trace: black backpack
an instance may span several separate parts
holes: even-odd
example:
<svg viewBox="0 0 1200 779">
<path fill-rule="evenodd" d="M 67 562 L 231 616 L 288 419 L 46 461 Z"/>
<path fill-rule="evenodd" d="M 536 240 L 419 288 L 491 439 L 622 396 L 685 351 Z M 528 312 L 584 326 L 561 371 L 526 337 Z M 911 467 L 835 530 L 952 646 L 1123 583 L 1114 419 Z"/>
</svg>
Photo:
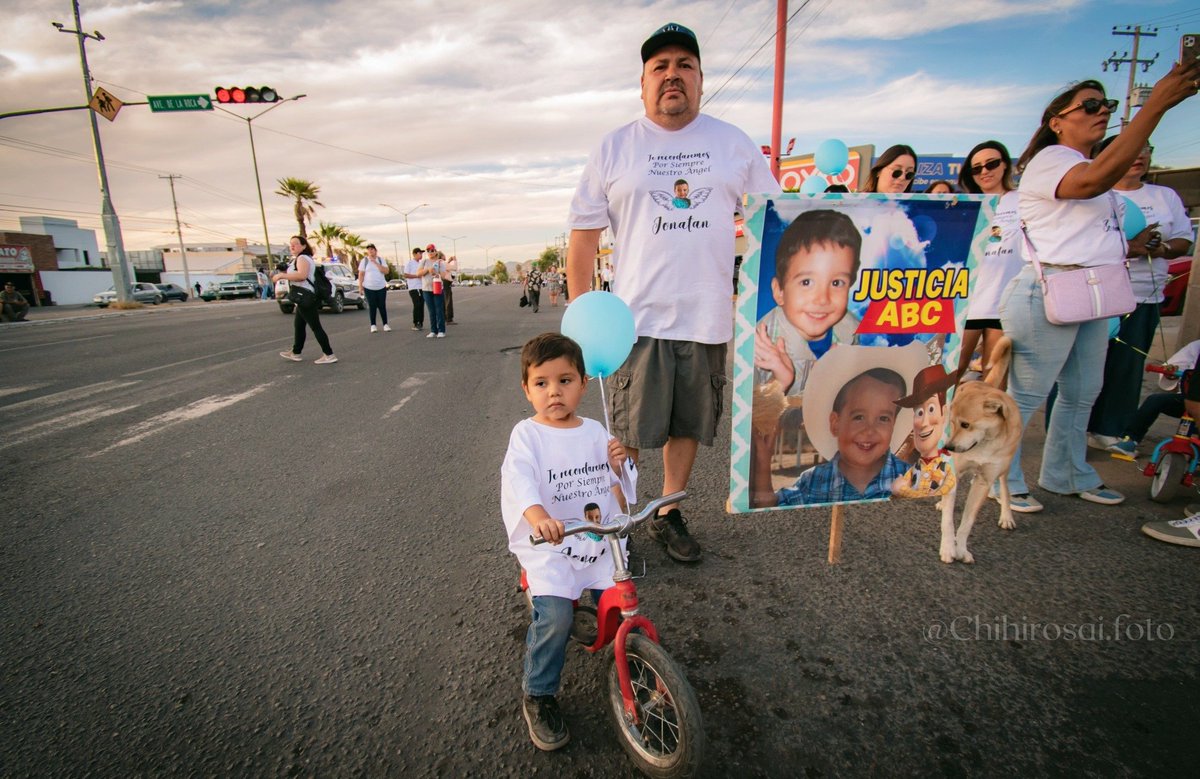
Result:
<svg viewBox="0 0 1200 779">
<path fill-rule="evenodd" d="M 333 303 L 333 291 L 332 284 L 326 275 L 325 269 L 323 265 L 316 265 L 314 272 L 314 278 L 313 285 L 317 298 L 319 304 Z"/>
</svg>

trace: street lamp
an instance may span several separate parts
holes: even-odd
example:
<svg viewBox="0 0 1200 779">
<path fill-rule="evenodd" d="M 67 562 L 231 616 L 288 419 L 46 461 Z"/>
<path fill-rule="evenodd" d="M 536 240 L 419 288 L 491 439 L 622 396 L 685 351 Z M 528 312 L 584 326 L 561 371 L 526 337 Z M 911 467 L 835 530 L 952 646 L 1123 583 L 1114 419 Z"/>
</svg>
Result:
<svg viewBox="0 0 1200 779">
<path fill-rule="evenodd" d="M 403 216 L 406 230 L 406 239 L 409 251 L 411 251 L 412 247 L 408 223 L 408 215 L 423 207 L 428 206 L 428 203 L 422 203 L 412 208 L 407 211 L 403 211 L 391 205 L 383 203 L 378 204 L 380 205 L 389 208 L 399 213 Z"/>
<path fill-rule="evenodd" d="M 252 122 L 263 115 L 285 103 L 305 98 L 306 94 L 300 94 L 277 102 L 269 108 L 249 118 L 242 116 L 213 104 L 213 107 L 246 122 L 249 134 L 257 190 L 264 235 L 267 262 L 270 267 L 271 252 L 264 204 L 252 128 Z"/>
<path fill-rule="evenodd" d="M 485 251 L 485 263 L 489 273 L 491 268 L 490 257 L 490 249 L 495 247 L 498 245 L 490 245 L 486 247 L 482 245 L 477 245 L 478 248 L 483 248 Z"/>
<path fill-rule="evenodd" d="M 452 241 L 452 256 L 456 256 L 456 242 L 458 239 L 465 238 L 465 235 L 459 236 L 452 236 L 442 235 L 441 237 Z"/>
</svg>

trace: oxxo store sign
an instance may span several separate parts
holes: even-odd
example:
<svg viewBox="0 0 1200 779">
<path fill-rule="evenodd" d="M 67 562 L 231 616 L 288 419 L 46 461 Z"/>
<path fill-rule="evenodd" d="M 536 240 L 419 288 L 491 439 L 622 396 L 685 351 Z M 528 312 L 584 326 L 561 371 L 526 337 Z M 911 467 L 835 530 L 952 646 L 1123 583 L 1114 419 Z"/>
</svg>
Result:
<svg viewBox="0 0 1200 779">
<path fill-rule="evenodd" d="M 0 244 L 0 272 L 8 272 L 31 273 L 35 271 L 30 247 L 23 245 Z"/>
</svg>

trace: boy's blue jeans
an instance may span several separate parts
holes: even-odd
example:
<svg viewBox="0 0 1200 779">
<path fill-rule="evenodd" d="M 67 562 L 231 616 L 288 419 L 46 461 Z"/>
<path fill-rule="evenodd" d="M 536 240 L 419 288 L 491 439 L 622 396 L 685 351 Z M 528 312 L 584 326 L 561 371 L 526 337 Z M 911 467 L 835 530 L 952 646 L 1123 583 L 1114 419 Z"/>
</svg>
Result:
<svg viewBox="0 0 1200 779">
<path fill-rule="evenodd" d="M 566 648 L 574 618 L 574 605 L 572 600 L 554 596 L 534 596 L 531 623 L 527 632 L 525 661 L 522 687 L 526 695 L 533 696 L 556 695 L 559 689 Z M 592 590 L 593 602 L 598 603 L 601 590 Z"/>
<path fill-rule="evenodd" d="M 1000 311 L 1004 332 L 1013 339 L 1013 348 L 1008 390 L 1018 405 L 1023 429 L 1035 410 L 1042 405 L 1057 380 L 1059 392 L 1045 440 L 1039 484 L 1043 489 L 1060 494 L 1075 494 L 1102 485 L 1101 477 L 1086 460 L 1086 432 L 1091 409 L 1102 386 L 1108 327 L 1108 320 L 1098 320 L 1071 325 L 1053 325 L 1046 319 L 1042 292 L 1031 265 L 1026 265 L 1005 290 Z M 1021 453 L 1018 448 L 1007 477 L 1012 494 L 1029 493 L 1021 467 Z"/>
</svg>

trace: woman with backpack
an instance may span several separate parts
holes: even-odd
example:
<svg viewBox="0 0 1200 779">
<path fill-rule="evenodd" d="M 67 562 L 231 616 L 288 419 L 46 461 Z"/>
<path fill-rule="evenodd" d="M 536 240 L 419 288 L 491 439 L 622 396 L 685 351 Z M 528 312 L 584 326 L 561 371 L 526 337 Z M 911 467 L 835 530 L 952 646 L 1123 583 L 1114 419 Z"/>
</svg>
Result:
<svg viewBox="0 0 1200 779">
<path fill-rule="evenodd" d="M 300 361 L 306 338 L 305 326 L 311 329 L 324 355 L 316 360 L 315 364 L 330 364 L 338 361 L 332 350 L 328 337 L 321 324 L 319 315 L 320 303 L 314 285 L 315 264 L 312 258 L 312 250 L 304 236 L 292 236 L 289 245 L 292 258 L 286 272 L 274 274 L 272 282 L 282 279 L 289 281 L 288 297 L 294 305 L 294 342 L 291 350 L 280 352 L 280 356 L 287 360 Z"/>
</svg>

